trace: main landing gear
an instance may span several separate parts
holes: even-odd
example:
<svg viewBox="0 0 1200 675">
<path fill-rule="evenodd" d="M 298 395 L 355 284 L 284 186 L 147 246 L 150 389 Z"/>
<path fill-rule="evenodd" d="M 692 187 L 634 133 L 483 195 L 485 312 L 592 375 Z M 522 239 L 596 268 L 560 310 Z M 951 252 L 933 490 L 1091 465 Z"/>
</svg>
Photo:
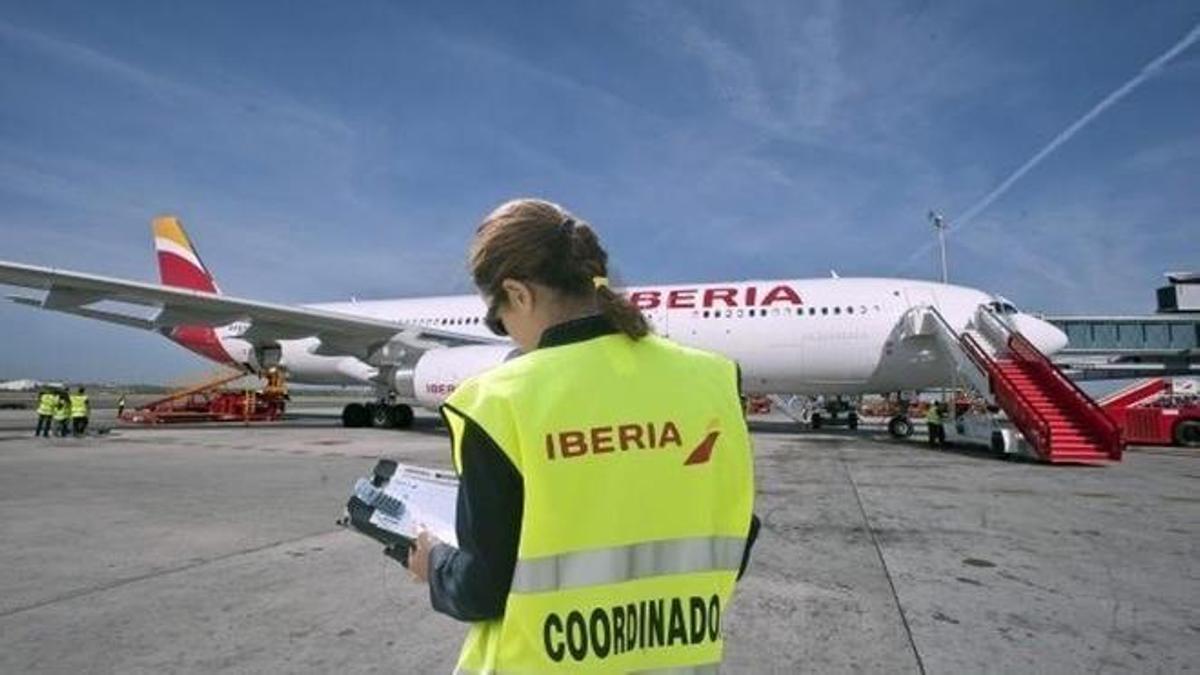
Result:
<svg viewBox="0 0 1200 675">
<path fill-rule="evenodd" d="M 809 420 L 810 429 L 817 430 L 823 427 L 840 426 L 844 425 L 849 430 L 857 430 L 859 423 L 859 416 L 856 404 L 844 400 L 840 395 L 832 400 L 823 401 L 821 405 L 811 413 Z"/>
<path fill-rule="evenodd" d="M 342 422 L 344 427 L 357 428 L 376 426 L 386 428 L 408 429 L 412 426 L 414 415 L 412 407 L 405 404 L 394 404 L 383 401 L 364 403 L 351 403 L 346 405 L 342 412 Z"/>
</svg>

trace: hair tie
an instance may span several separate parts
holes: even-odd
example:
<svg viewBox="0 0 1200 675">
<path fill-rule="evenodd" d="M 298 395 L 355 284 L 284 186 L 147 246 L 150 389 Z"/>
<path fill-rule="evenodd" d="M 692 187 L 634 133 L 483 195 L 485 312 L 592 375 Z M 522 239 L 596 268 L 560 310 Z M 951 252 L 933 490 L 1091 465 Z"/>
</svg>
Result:
<svg viewBox="0 0 1200 675">
<path fill-rule="evenodd" d="M 607 288 L 609 284 L 608 278 L 603 276 L 596 276 L 592 279 L 595 289 Z"/>
</svg>

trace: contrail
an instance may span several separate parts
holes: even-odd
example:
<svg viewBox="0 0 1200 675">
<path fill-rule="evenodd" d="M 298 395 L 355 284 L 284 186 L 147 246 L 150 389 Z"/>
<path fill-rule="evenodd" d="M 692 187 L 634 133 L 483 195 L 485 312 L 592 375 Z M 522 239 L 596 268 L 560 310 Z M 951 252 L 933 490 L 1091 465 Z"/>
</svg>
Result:
<svg viewBox="0 0 1200 675">
<path fill-rule="evenodd" d="M 991 191 L 957 217 L 948 221 L 954 229 L 948 230 L 947 234 L 962 230 L 1018 181 L 1102 113 L 1129 94 L 1160 70 L 1172 59 L 1200 39 L 1200 23 L 1197 23 L 1184 37 L 1141 69 L 1139 73 L 1112 92 L 1059 134 Z M 933 248 L 934 244 L 930 241 L 908 258 L 901 268 L 907 267 L 920 257 Z"/>
</svg>

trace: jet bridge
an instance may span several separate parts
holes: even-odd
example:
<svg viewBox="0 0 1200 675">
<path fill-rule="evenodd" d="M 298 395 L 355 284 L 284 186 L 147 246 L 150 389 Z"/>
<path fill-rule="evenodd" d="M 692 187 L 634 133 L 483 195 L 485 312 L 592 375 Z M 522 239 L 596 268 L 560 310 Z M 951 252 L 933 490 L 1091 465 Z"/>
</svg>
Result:
<svg viewBox="0 0 1200 675">
<path fill-rule="evenodd" d="M 1200 314 L 1179 312 L 1139 316 L 1049 316 L 1044 318 L 1068 335 L 1069 345 L 1055 356 L 1054 361 L 1078 380 L 1113 379 L 1200 375 Z"/>
<path fill-rule="evenodd" d="M 1074 379 L 1113 379 L 1200 375 L 1200 273 L 1167 273 L 1170 285 L 1157 289 L 1157 313 L 1137 316 L 1056 316 L 1042 318 L 1056 326 L 1068 336 L 1068 346 L 1055 355 L 1056 364 L 1069 371 Z"/>
<path fill-rule="evenodd" d="M 1051 463 L 1098 463 L 1120 460 L 1123 448 L 1119 429 L 1098 405 L 1002 316 L 987 306 L 980 306 L 964 332 L 957 332 L 935 306 L 923 305 L 912 308 L 905 317 L 907 333 L 911 335 L 932 335 L 971 387 L 983 395 L 1005 413 L 1006 421 L 1022 435 L 1036 457 Z"/>
</svg>

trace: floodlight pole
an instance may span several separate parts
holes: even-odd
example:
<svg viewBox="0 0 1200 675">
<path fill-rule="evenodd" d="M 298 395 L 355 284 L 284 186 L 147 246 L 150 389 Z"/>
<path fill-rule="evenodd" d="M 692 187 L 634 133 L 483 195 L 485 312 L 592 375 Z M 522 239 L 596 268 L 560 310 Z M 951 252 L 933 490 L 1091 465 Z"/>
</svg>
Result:
<svg viewBox="0 0 1200 675">
<path fill-rule="evenodd" d="M 948 283 L 948 274 L 945 241 L 945 232 L 947 225 L 942 215 L 936 211 L 930 210 L 927 216 L 937 233 L 940 252 L 941 272 L 941 282 L 944 284 Z M 942 399 L 944 403 L 951 397 L 948 389 L 942 387 L 941 391 Z M 955 390 L 962 388 L 957 369 L 955 375 Z M 949 403 L 947 407 L 948 416 L 954 417 L 953 403 Z M 947 420 L 942 420 L 944 425 Z"/>
<path fill-rule="evenodd" d="M 946 253 L 945 240 L 945 232 L 947 225 L 941 214 L 931 210 L 927 215 L 937 233 L 940 252 L 941 270 L 941 281 L 943 284 L 948 283 L 948 277 Z"/>
</svg>

